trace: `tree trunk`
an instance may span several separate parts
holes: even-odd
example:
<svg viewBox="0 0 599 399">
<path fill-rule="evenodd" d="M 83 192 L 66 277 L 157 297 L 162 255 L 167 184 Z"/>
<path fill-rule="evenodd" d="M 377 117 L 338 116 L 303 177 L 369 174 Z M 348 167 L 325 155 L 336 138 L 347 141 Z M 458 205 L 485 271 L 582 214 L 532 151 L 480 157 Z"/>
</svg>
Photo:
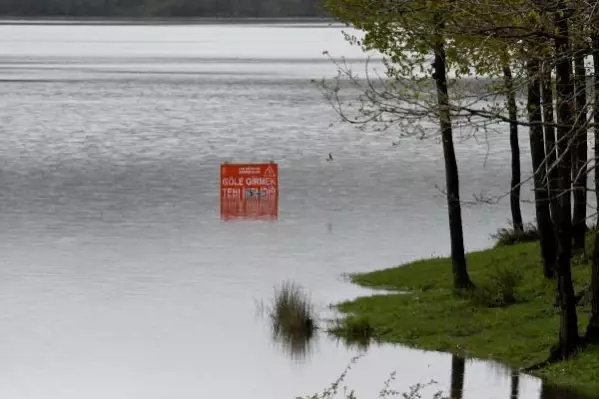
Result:
<svg viewBox="0 0 599 399">
<path fill-rule="evenodd" d="M 555 233 L 550 213 L 548 189 L 546 184 L 545 147 L 543 136 L 540 89 L 540 69 L 538 60 L 530 60 L 527 62 L 528 86 L 528 112 L 530 125 L 530 141 L 532 164 L 534 175 L 534 185 L 536 220 L 539 232 L 541 253 L 543 264 L 544 275 L 548 278 L 552 278 L 554 274 L 554 267 L 556 259 L 555 242 Z"/>
<path fill-rule="evenodd" d="M 559 199 L 559 211 L 557 216 L 558 236 L 558 251 L 556 267 L 557 291 L 561 313 L 560 318 L 559 345 L 556 354 L 560 359 L 565 359 L 571 356 L 579 344 L 576 305 L 571 273 L 572 237 L 570 188 L 571 190 L 571 156 L 568 142 L 572 135 L 573 120 L 572 101 L 574 90 L 571 71 L 572 63 L 569 54 L 569 40 L 568 19 L 564 0 L 558 2 L 559 9 L 556 15 L 557 36 L 555 42 L 557 63 L 556 67 L 557 85 L 557 119 L 558 123 L 557 136 L 559 159 L 558 163 L 559 171 L 558 191 Z"/>
<path fill-rule="evenodd" d="M 451 389 L 450 399 L 461 399 L 463 395 L 464 382 L 465 372 L 465 359 L 452 354 L 451 382 Z"/>
<path fill-rule="evenodd" d="M 586 340 L 593 342 L 599 342 L 599 234 L 596 234 L 594 242 L 595 246 L 593 255 L 591 275 L 591 316 L 586 331 Z M 596 160 L 599 159 L 599 36 L 595 36 L 592 41 L 593 45 L 594 84 L 594 93 L 593 116 L 595 125 L 594 130 L 594 155 Z M 595 182 L 597 203 L 599 207 L 599 191 L 596 189 L 599 188 L 599 163 L 595 162 L 594 175 Z M 597 223 L 599 228 L 599 219 Z"/>
<path fill-rule="evenodd" d="M 543 381 L 540 388 L 539 397 L 541 399 L 556 399 L 551 387 L 547 386 L 549 385 Z"/>
<path fill-rule="evenodd" d="M 504 83 L 506 91 L 509 116 L 510 120 L 510 136 L 511 158 L 511 183 L 510 202 L 512 217 L 512 223 L 515 231 L 523 231 L 523 224 L 520 203 L 520 185 L 521 181 L 520 154 L 518 139 L 517 107 L 511 69 L 508 65 L 504 65 L 503 69 L 504 77 Z"/>
<path fill-rule="evenodd" d="M 591 294 L 591 315 L 586 330 L 585 338 L 588 342 L 599 343 L 599 233 L 595 235 L 594 244 L 595 246 L 593 254 L 591 273 L 590 296 Z M 595 177 L 595 183 L 599 185 L 598 179 Z M 598 165 L 595 168 L 595 173 L 598 173 Z M 597 150 L 595 150 L 595 156 L 599 155 Z M 597 131 L 595 135 L 597 138 Z M 599 197 L 598 193 L 597 197 Z"/>
<path fill-rule="evenodd" d="M 555 128 L 551 124 L 555 123 L 554 117 L 553 98 L 553 83 L 552 81 L 551 68 L 546 62 L 542 67 L 542 98 L 543 118 L 545 138 L 545 161 L 547 168 L 547 183 L 549 195 L 550 208 L 555 231 L 555 216 L 558 211 L 558 204 L 556 196 L 558 176 L 558 169 L 555 165 L 557 158 L 557 152 L 555 132 Z"/>
<path fill-rule="evenodd" d="M 573 156 L 573 200 L 574 198 L 573 211 L 572 229 L 573 239 L 573 251 L 581 252 L 585 250 L 587 189 L 587 174 L 586 170 L 587 156 L 587 116 L 586 81 L 586 72 L 584 64 L 584 55 L 576 55 L 574 60 L 575 68 L 576 112 L 575 124 L 577 128 L 575 132 L 576 136 L 572 154 Z"/>
<path fill-rule="evenodd" d="M 465 256 L 459 187 L 459 176 L 452 134 L 452 128 L 449 104 L 446 71 L 445 49 L 444 42 L 440 39 L 434 50 L 434 70 L 433 77 L 435 81 L 438 95 L 438 107 L 445 165 L 450 236 L 451 246 L 452 268 L 454 284 L 454 289 L 472 289 L 474 286 L 468 274 Z"/>
</svg>

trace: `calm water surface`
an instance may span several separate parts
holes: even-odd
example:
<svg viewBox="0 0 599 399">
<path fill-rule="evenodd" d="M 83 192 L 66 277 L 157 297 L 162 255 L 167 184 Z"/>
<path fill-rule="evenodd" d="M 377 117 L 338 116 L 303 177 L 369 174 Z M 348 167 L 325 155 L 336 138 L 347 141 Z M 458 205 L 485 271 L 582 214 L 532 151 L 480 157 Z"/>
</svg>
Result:
<svg viewBox="0 0 599 399">
<path fill-rule="evenodd" d="M 440 147 L 435 141 L 408 141 L 393 147 L 398 132 L 364 133 L 333 123 L 337 118 L 310 80 L 335 75 L 335 68 L 321 52 L 354 60 L 365 59 L 358 49 L 345 44 L 339 27 L 243 25 L 159 26 L 0 25 L 0 222 L 0 354 L 0 396 L 21 399 L 241 398 L 282 399 L 320 391 L 335 379 L 358 351 L 321 336 L 310 355 L 301 361 L 292 360 L 284 350 L 271 341 L 267 325 L 256 314 L 255 302 L 271 298 L 273 286 L 290 278 L 307 287 L 324 315 L 328 304 L 368 292 L 343 281 L 342 273 L 377 269 L 421 257 L 448 253 L 447 217 L 443 197 L 436 186 L 445 185 Z M 258 161 L 273 160 L 280 164 L 280 217 L 277 223 L 219 221 L 218 176 L 221 161 Z M 385 345 L 371 347 L 350 373 L 347 383 L 365 397 L 376 396 L 390 372 L 397 371 L 397 390 L 434 379 L 439 383 L 429 390 L 450 390 L 452 357 Z M 510 182 L 506 134 L 493 134 L 458 143 L 463 195 L 503 193 Z M 510 398 L 512 381 L 509 372 L 476 361 L 465 365 L 464 398 Z M 464 209 L 466 246 L 470 251 L 490 245 L 489 234 L 508 221 L 508 202 L 474 207 Z M 523 375 L 519 381 L 519 398 L 539 399 L 541 383 Z M 523 143 L 524 168 L 528 171 L 527 142 Z M 531 221 L 532 209 L 525 204 L 525 217 Z M 331 151 L 336 161 L 324 162 Z"/>
</svg>

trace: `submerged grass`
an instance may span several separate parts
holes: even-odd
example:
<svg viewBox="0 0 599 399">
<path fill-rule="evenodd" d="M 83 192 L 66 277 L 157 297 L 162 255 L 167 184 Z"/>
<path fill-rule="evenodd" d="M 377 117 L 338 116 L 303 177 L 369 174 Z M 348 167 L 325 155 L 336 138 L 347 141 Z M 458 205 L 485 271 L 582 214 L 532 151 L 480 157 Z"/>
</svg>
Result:
<svg viewBox="0 0 599 399">
<path fill-rule="evenodd" d="M 479 288 L 471 296 L 455 295 L 452 288 L 451 260 L 447 258 L 421 260 L 398 267 L 352 276 L 354 282 L 366 287 L 402 290 L 409 293 L 369 296 L 342 303 L 337 308 L 348 314 L 345 326 L 334 329 L 333 333 L 343 336 L 353 333 L 356 318 L 367 321 L 372 333 L 381 341 L 408 345 L 430 350 L 446 351 L 465 356 L 492 359 L 516 367 L 525 367 L 546 359 L 552 346 L 557 342 L 559 322 L 558 309 L 554 307 L 556 283 L 543 277 L 538 242 L 500 246 L 488 250 L 470 253 L 467 258 L 470 275 Z M 568 362 L 558 363 L 534 373 L 553 384 L 573 387 L 581 392 L 596 394 L 599 390 L 599 347 L 590 347 Z M 573 276 L 577 293 L 589 282 L 590 266 L 585 263 L 573 266 Z M 588 319 L 589 309 L 585 303 L 579 310 L 580 331 L 584 332 Z M 588 243 L 592 242 L 592 234 L 589 235 Z"/>
<path fill-rule="evenodd" d="M 287 346 L 291 353 L 296 355 L 305 353 L 309 342 L 312 339 L 317 328 L 316 317 L 316 312 L 308 294 L 297 284 L 293 282 L 284 282 L 280 287 L 275 288 L 274 295 L 267 310 L 270 321 L 274 339 L 282 343 Z"/>
<path fill-rule="evenodd" d="M 354 347 L 358 349 L 365 350 L 369 347 L 372 341 L 375 337 L 375 332 L 368 318 L 360 316 L 351 316 L 351 315 L 346 318 L 337 322 L 333 327 L 329 329 L 329 332 L 336 336 L 341 337 L 344 344 L 348 347 Z"/>
</svg>

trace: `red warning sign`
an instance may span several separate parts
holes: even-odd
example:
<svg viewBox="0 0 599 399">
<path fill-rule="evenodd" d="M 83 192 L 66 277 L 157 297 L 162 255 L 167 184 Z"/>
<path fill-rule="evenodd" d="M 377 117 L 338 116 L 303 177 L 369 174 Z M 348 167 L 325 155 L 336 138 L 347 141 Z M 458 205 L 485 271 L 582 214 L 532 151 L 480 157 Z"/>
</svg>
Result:
<svg viewBox="0 0 599 399">
<path fill-rule="evenodd" d="M 278 215 L 278 165 L 274 163 L 260 164 L 230 164 L 226 163 L 221 165 L 220 182 L 221 216 L 224 220 L 241 218 L 262 219 L 276 219 Z"/>
</svg>

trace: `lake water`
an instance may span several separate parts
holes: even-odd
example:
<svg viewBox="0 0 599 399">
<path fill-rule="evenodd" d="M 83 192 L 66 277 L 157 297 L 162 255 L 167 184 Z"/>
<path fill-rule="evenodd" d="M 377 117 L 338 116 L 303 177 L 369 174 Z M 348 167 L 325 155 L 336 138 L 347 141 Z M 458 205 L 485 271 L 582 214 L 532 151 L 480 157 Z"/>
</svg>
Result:
<svg viewBox="0 0 599 399">
<path fill-rule="evenodd" d="M 358 352 L 322 335 L 309 355 L 299 362 L 271 341 L 267 324 L 256 313 L 256 301 L 269 300 L 275 285 L 290 278 L 307 288 L 324 315 L 330 303 L 369 293 L 342 280 L 343 273 L 378 269 L 417 258 L 448 253 L 447 214 L 439 187 L 445 185 L 440 147 L 436 141 L 406 141 L 394 147 L 399 132 L 365 133 L 336 122 L 336 115 L 310 80 L 335 75 L 336 69 L 321 52 L 353 60 L 362 69 L 363 53 L 345 43 L 340 28 L 323 25 L 245 25 L 83 26 L 32 24 L 0 26 L 0 254 L 0 397 L 23 399 L 239 398 L 282 399 L 319 392 L 333 382 Z M 276 223 L 247 222 L 223 223 L 219 218 L 219 164 L 224 161 L 271 161 L 279 162 L 281 191 L 279 219 Z M 428 391 L 450 390 L 452 358 L 446 355 L 383 345 L 371 347 L 350 373 L 347 382 L 363 398 L 376 396 L 390 372 L 397 371 L 396 390 L 434 379 L 439 383 Z M 463 199 L 479 193 L 501 194 L 510 186 L 508 141 L 504 131 L 457 142 Z M 510 218 L 507 200 L 495 205 L 478 205 L 464 208 L 465 239 L 468 251 L 491 245 L 490 235 Z M 511 375 L 484 363 L 467 363 L 463 398 L 509 398 Z M 539 399 L 542 385 L 536 378 L 523 376 L 519 380 L 520 399 Z M 524 172 L 529 170 L 527 134 L 522 135 Z M 530 204 L 523 204 L 525 219 L 530 222 L 533 213 Z M 335 162 L 324 161 L 330 151 Z M 531 199 L 529 185 L 523 195 Z"/>
</svg>

